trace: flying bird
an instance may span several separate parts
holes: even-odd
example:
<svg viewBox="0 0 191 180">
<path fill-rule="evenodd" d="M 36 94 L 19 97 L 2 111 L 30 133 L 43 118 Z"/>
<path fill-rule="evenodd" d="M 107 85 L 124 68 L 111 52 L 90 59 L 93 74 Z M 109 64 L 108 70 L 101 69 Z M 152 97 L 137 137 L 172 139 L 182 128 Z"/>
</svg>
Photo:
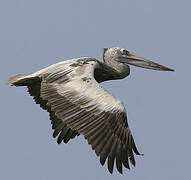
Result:
<svg viewBox="0 0 191 180">
<path fill-rule="evenodd" d="M 34 101 L 42 108 L 48 110 L 53 130 L 53 138 L 57 137 L 57 141 L 59 145 L 62 141 L 65 143 L 81 134 L 85 137 L 92 148 L 100 158 L 100 162 L 103 166 L 106 160 L 109 172 L 112 173 L 114 166 L 114 162 L 116 162 L 116 168 L 121 174 L 123 166 L 130 169 L 129 161 L 130 163 L 135 166 L 135 161 L 134 154 L 141 155 L 137 149 L 131 132 L 128 125 L 126 111 L 121 101 L 113 96 L 98 84 L 104 81 L 126 78 L 130 73 L 130 65 L 162 71 L 174 71 L 174 70 L 149 60 L 135 55 L 123 48 L 117 47 L 110 48 L 104 48 L 103 57 L 103 63 L 92 57 L 84 57 L 67 60 L 57 63 L 31 74 L 19 74 L 9 79 L 7 84 L 15 86 L 27 86 L 29 94 L 33 97 Z"/>
</svg>

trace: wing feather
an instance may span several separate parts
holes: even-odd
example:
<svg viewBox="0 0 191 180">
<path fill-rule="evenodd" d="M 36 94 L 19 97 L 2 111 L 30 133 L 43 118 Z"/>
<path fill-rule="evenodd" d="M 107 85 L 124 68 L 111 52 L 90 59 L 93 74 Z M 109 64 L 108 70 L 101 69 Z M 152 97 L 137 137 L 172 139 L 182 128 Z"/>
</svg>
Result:
<svg viewBox="0 0 191 180">
<path fill-rule="evenodd" d="M 110 136 L 103 150 L 100 154 L 100 162 L 103 166 L 105 162 L 109 154 L 109 153 L 111 150 L 114 139 L 114 135 L 110 130 L 109 133 Z"/>
<path fill-rule="evenodd" d="M 99 134 L 99 136 L 95 138 L 97 139 L 95 139 L 91 142 L 88 143 L 91 144 L 92 148 L 92 149 L 96 150 L 95 149 L 106 135 L 107 135 L 108 131 L 106 128 Z"/>
<path fill-rule="evenodd" d="M 66 125 L 67 124 L 61 123 L 55 128 L 55 129 L 53 133 L 53 137 L 55 138 Z"/>
<path fill-rule="evenodd" d="M 63 129 L 59 135 L 57 139 L 58 144 L 60 144 L 69 130 L 69 127 L 67 127 Z"/>
<path fill-rule="evenodd" d="M 51 110 L 50 105 L 49 105 L 47 100 L 43 100 L 40 96 L 41 86 L 41 82 L 39 78 L 38 82 L 36 79 L 34 84 L 29 84 L 28 87 L 28 91 L 31 96 L 33 96 L 34 101 L 38 104 L 40 104 L 40 107 L 49 112 L 49 114 L 52 126 L 52 129 L 55 129 L 59 127 L 60 126 L 59 132 L 58 132 L 54 132 L 59 130 L 56 130 L 54 131 L 53 135 L 54 139 L 60 132 L 60 131 L 64 131 L 64 128 L 68 128 L 66 124 L 61 120 L 59 119 L 55 116 L 55 112 Z M 72 134 L 71 138 L 73 138 L 79 135 L 77 131 L 73 130 L 70 129 L 71 132 L 72 130 Z M 60 102 L 64 100 L 64 99 L 62 96 L 61 99 L 56 99 L 58 103 L 59 102 Z M 50 91 L 46 91 L 50 93 L 52 92 Z M 69 141 L 68 139 L 67 143 Z"/>
<path fill-rule="evenodd" d="M 118 171 L 122 174 L 122 155 L 121 151 L 122 147 L 121 149 L 122 144 L 121 146 L 121 142 L 122 141 L 118 140 L 117 148 L 116 157 L 116 167 Z"/>
<path fill-rule="evenodd" d="M 115 161 L 116 153 L 116 149 L 118 144 L 117 143 L 118 139 L 119 140 L 116 136 L 115 134 L 113 145 L 112 143 L 112 147 L 108 157 L 108 169 L 111 174 L 113 173 L 114 161 Z"/>
<path fill-rule="evenodd" d="M 58 136 L 57 141 L 59 144 L 63 141 L 66 143 L 72 138 L 79 134 L 83 134 L 98 156 L 100 156 L 100 162 L 103 166 L 107 158 L 108 160 L 108 169 L 111 174 L 113 172 L 114 162 L 116 158 L 116 168 L 121 174 L 123 166 L 129 169 L 129 160 L 135 166 L 134 153 L 140 155 L 137 149 L 129 128 L 128 126 L 125 109 L 121 102 L 101 87 L 95 79 L 94 74 L 95 69 L 99 69 L 99 73 L 104 66 L 100 66 L 100 63 L 96 60 L 92 58 L 81 58 L 83 59 L 78 59 L 65 63 L 61 63 L 33 74 L 33 77 L 36 76 L 42 79 L 38 84 L 38 91 L 32 91 L 31 89 L 34 85 L 28 87 L 31 94 L 33 95 L 36 102 L 41 104 L 41 107 L 49 111 L 53 130 L 54 129 L 53 138 Z M 96 79 L 101 79 L 97 77 Z"/>
</svg>

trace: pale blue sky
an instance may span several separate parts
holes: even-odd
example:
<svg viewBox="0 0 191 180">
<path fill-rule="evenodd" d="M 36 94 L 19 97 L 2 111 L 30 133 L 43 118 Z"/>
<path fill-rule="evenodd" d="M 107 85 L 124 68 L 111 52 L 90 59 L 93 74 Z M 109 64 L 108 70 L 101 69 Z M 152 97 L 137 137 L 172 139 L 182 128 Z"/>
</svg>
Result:
<svg viewBox="0 0 191 180">
<path fill-rule="evenodd" d="M 190 58 L 191 44 L 191 1 L 187 0 L 115 0 L 69 0 L 0 0 L 0 77 L 1 91 L 0 95 L 1 101 L 0 150 L 0 179 L 6 180 L 11 179 L 28 180 L 77 179 L 120 179 L 169 180 L 190 179 L 191 146 L 190 142 L 191 112 L 190 104 L 191 100 L 190 70 L 191 62 Z M 175 72 L 160 72 L 131 67 L 131 75 L 123 80 L 106 82 L 102 84 L 111 93 L 123 101 L 128 113 L 128 120 L 138 148 L 140 152 L 146 154 L 142 157 L 136 157 L 137 166 L 129 171 L 124 169 L 124 174 L 120 175 L 116 170 L 111 176 L 105 167 L 101 166 L 94 152 L 82 136 L 72 140 L 67 144 L 57 145 L 56 140 L 52 138 L 52 132 L 50 122 L 48 118 L 48 113 L 42 110 L 33 101 L 24 88 L 17 88 L 5 86 L 6 81 L 10 76 L 20 73 L 31 73 L 47 66 L 66 59 L 83 56 L 91 56 L 102 60 L 102 47 L 118 46 L 123 47 L 141 56 L 154 60 L 159 63 L 175 69 Z"/>
</svg>

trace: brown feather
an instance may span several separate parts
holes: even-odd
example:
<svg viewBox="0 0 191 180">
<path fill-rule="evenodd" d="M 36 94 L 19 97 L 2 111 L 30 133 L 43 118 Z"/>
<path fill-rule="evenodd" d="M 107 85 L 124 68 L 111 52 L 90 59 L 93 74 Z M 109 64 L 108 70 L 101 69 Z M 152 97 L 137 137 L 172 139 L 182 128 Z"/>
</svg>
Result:
<svg viewBox="0 0 191 180">
<path fill-rule="evenodd" d="M 102 116 L 98 117 L 96 117 L 91 120 L 93 121 L 90 121 L 87 125 L 87 123 L 83 125 L 85 126 L 81 126 L 78 128 L 75 129 L 80 133 L 84 134 L 85 135 L 96 126 L 98 126 L 96 125 L 100 123 L 104 123 L 104 122 L 102 118 Z"/>
<path fill-rule="evenodd" d="M 74 129 L 78 128 L 79 129 L 84 126 L 84 125 L 89 123 L 93 121 L 96 117 L 94 115 L 90 114 L 86 113 L 88 112 L 82 111 L 81 113 L 70 119 L 64 121 L 67 123 Z"/>
<path fill-rule="evenodd" d="M 64 143 L 67 143 L 70 139 L 73 133 L 73 132 L 70 128 L 64 138 Z"/>
<path fill-rule="evenodd" d="M 101 132 L 101 135 L 100 133 L 96 139 L 93 139 L 95 140 L 88 144 L 91 144 L 93 150 L 94 149 L 95 150 L 98 145 L 102 142 L 103 138 L 107 135 L 108 131 L 108 129 L 103 128 L 105 129 Z"/>
<path fill-rule="evenodd" d="M 104 120 L 103 122 L 100 118 L 100 120 L 96 120 L 96 123 L 95 121 L 93 122 L 92 122 L 86 126 L 85 127 L 84 131 L 83 132 L 83 133 L 85 137 L 86 138 L 94 134 L 96 131 L 97 130 L 100 128 L 102 128 L 100 127 L 104 125 Z"/>
<path fill-rule="evenodd" d="M 115 157 L 117 144 L 117 138 L 118 137 L 114 136 L 114 141 L 110 152 L 108 158 L 108 169 L 111 174 L 113 173 L 113 170 Z"/>
<path fill-rule="evenodd" d="M 66 125 L 64 123 L 60 123 L 59 126 L 56 127 L 54 132 L 53 133 L 53 137 L 55 138 L 59 133 Z"/>
<path fill-rule="evenodd" d="M 92 144 L 92 142 L 96 139 L 101 135 L 102 135 L 102 131 L 103 133 L 106 128 L 106 126 L 104 123 L 99 129 L 99 127 L 94 129 L 94 132 L 93 130 L 91 134 L 87 134 L 86 137 L 88 139 L 88 143 L 91 144 Z"/>
<path fill-rule="evenodd" d="M 67 127 L 63 129 L 63 132 L 62 130 L 57 139 L 57 143 L 60 144 L 69 130 L 69 128 Z"/>
<path fill-rule="evenodd" d="M 127 147 L 124 146 L 126 145 L 123 145 L 122 150 L 122 160 L 123 164 L 126 168 L 130 169 L 128 157 L 128 151 Z"/>
<path fill-rule="evenodd" d="M 101 153 L 103 149 L 110 137 L 110 135 L 108 132 L 103 138 L 101 142 L 96 146 L 95 151 L 97 155 L 101 155 L 99 154 Z"/>
<path fill-rule="evenodd" d="M 100 154 L 100 162 L 103 166 L 105 162 L 107 157 L 108 157 L 109 152 L 110 153 L 113 141 L 114 141 L 114 134 L 112 134 L 106 144 L 104 148 Z M 110 133 L 111 135 L 111 132 Z"/>
<path fill-rule="evenodd" d="M 116 159 L 116 166 L 118 171 L 122 174 L 123 173 L 122 170 L 122 149 L 120 140 L 118 138 L 117 144 Z"/>
</svg>

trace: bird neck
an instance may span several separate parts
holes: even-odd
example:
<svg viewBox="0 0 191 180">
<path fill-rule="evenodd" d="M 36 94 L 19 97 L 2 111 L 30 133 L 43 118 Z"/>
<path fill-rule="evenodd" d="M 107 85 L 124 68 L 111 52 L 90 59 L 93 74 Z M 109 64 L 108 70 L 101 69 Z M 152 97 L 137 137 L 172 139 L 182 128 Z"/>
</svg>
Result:
<svg viewBox="0 0 191 180">
<path fill-rule="evenodd" d="M 109 62 L 104 61 L 104 63 L 98 61 L 99 66 L 96 67 L 94 71 L 94 77 L 98 83 L 100 83 L 104 81 L 119 79 L 122 79 L 129 75 L 130 71 L 129 66 L 116 62 L 112 62 L 108 61 Z"/>
<path fill-rule="evenodd" d="M 105 64 L 115 70 L 116 74 L 115 72 L 116 79 L 121 79 L 126 77 L 130 74 L 130 70 L 129 66 L 123 63 L 119 62 L 115 60 L 112 60 L 112 59 L 108 61 L 105 61 Z"/>
</svg>

